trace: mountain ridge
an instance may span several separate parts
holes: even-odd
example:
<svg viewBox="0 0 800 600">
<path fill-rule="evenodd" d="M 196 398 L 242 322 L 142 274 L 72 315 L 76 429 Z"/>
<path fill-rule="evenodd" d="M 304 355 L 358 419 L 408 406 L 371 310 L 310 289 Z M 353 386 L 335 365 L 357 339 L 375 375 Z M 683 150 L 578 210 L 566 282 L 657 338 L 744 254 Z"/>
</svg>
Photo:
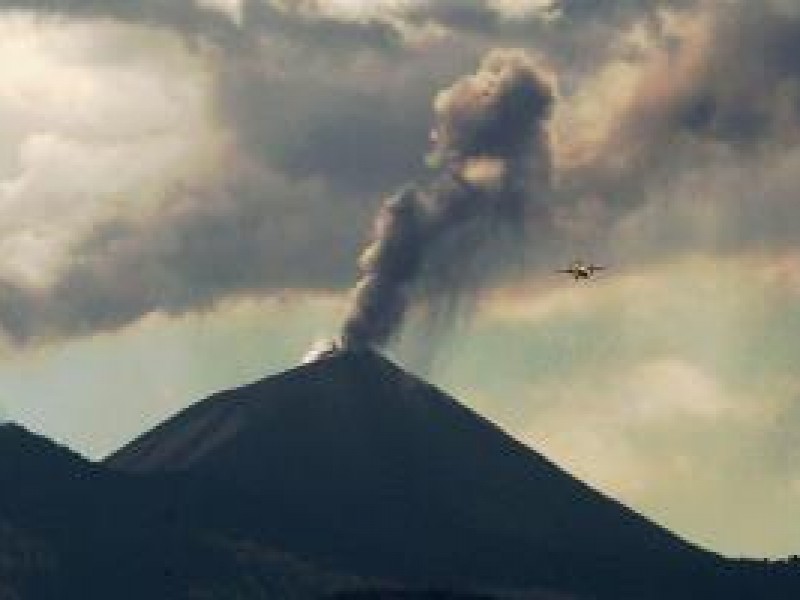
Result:
<svg viewBox="0 0 800 600">
<path fill-rule="evenodd" d="M 592 577 L 619 570 L 617 557 L 634 556 L 636 564 L 669 562 L 679 569 L 693 570 L 689 563 L 715 564 L 719 557 L 698 548 L 578 480 L 461 403 L 371 351 L 344 352 L 232 390 L 223 391 L 193 405 L 122 448 L 104 461 L 108 467 L 136 472 L 182 472 L 261 497 L 262 521 L 270 521 L 264 531 L 280 544 L 327 567 L 422 585 L 500 585 L 514 587 L 554 583 L 568 576 L 568 564 L 580 549 Z"/>
</svg>

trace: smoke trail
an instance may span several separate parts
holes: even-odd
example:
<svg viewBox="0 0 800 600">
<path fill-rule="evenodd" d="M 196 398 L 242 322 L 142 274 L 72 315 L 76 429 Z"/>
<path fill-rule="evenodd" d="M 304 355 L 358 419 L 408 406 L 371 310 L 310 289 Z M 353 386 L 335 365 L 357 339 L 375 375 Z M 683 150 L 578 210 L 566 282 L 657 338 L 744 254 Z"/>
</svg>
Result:
<svg viewBox="0 0 800 600">
<path fill-rule="evenodd" d="M 462 78 L 438 94 L 434 103 L 436 124 L 431 136 L 435 146 L 429 160 L 439 169 L 437 176 L 425 188 L 407 187 L 384 203 L 376 220 L 371 244 L 366 248 L 359 262 L 361 277 L 354 290 L 350 310 L 343 326 L 341 341 L 345 347 L 386 345 L 396 335 L 414 295 L 451 299 L 475 290 L 474 269 L 469 268 L 479 252 L 483 255 L 503 233 L 521 233 L 538 184 L 542 188 L 549 186 L 550 150 L 546 124 L 554 98 L 553 85 L 539 65 L 521 50 L 494 50 L 485 57 L 476 73 Z M 497 264 L 480 266 L 492 270 Z"/>
</svg>

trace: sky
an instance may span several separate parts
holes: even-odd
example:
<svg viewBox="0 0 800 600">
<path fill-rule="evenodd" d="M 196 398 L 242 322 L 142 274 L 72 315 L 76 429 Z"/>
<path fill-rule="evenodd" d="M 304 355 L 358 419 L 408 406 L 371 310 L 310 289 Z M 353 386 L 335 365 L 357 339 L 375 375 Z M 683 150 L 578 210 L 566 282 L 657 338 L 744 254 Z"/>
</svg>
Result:
<svg viewBox="0 0 800 600">
<path fill-rule="evenodd" d="M 434 157 L 461 124 L 447 110 L 473 110 L 451 90 L 478 89 L 492 56 L 531 66 L 547 92 L 548 110 L 537 115 L 534 152 L 527 146 L 508 170 L 478 153 L 457 164 L 461 177 L 491 186 L 495 171 L 525 179 L 524 236 L 486 248 L 482 277 L 455 283 L 456 307 L 441 320 L 439 275 L 462 270 L 445 243 L 408 292 L 408 315 L 386 350 L 394 359 L 454 395 L 575 475 L 687 538 L 731 556 L 783 556 L 800 552 L 800 374 L 800 245 L 795 234 L 800 208 L 800 9 L 794 0 L 371 0 L 0 0 L 0 417 L 19 422 L 97 459 L 195 400 L 295 365 L 315 340 L 336 337 L 352 308 L 351 289 L 360 276 L 358 261 L 381 205 L 412 183 L 431 196 L 449 172 Z M 591 282 L 576 282 L 552 272 L 579 257 L 610 266 Z M 504 131 L 527 126 L 512 119 Z"/>
</svg>

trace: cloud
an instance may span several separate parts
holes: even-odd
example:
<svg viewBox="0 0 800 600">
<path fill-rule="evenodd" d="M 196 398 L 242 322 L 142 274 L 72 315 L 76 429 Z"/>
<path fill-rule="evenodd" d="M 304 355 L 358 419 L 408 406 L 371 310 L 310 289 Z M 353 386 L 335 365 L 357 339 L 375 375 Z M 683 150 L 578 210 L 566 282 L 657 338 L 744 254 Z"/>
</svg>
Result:
<svg viewBox="0 0 800 600">
<path fill-rule="evenodd" d="M 78 20 L 96 20 L 111 19 L 121 22 L 180 31 L 188 35 L 202 35 L 221 39 L 230 36 L 235 25 L 219 8 L 219 3 L 211 5 L 190 0 L 143 0 L 133 3 L 122 0 L 0 0 L 1 11 L 70 18 Z"/>
<path fill-rule="evenodd" d="M 752 3 L 742 3 L 695 14 L 682 23 L 678 20 L 673 36 L 675 46 L 659 50 L 643 76 L 618 129 L 620 135 L 642 140 L 648 133 L 647 143 L 654 148 L 668 146 L 668 137 L 677 137 L 683 134 L 738 145 L 752 144 L 767 138 L 777 138 L 786 133 L 781 127 L 796 122 L 792 99 L 795 92 L 793 84 L 800 72 L 795 44 L 800 20 L 776 12 L 769 4 L 755 8 Z"/>
<path fill-rule="evenodd" d="M 0 0 L 0 11 L 36 15 L 82 22 L 100 22 L 109 20 L 180 33 L 191 45 L 209 43 L 230 50 L 240 50 L 251 45 L 264 35 L 269 35 L 290 41 L 294 44 L 327 47 L 329 51 L 358 49 L 368 47 L 390 50 L 397 46 L 401 36 L 392 25 L 378 21 L 357 22 L 326 18 L 315 18 L 304 11 L 286 10 L 282 3 L 265 0 L 143 0 L 133 3 L 123 0 Z"/>
<path fill-rule="evenodd" d="M 314 58 L 297 49 L 282 49 L 268 44 L 261 54 L 240 60 L 223 60 L 216 65 L 218 77 L 215 88 L 217 115 L 223 125 L 231 129 L 239 143 L 250 156 L 299 179 L 318 177 L 324 179 L 342 193 L 359 199 L 381 193 L 424 171 L 423 153 L 426 148 L 431 97 L 436 85 L 436 78 L 424 72 L 419 76 L 413 73 L 413 65 L 395 64 L 380 55 L 368 53 L 353 63 L 329 58 Z"/>
<path fill-rule="evenodd" d="M 372 115 L 382 106 L 377 94 L 348 95 L 347 85 L 329 76 L 310 89 L 312 102 L 297 107 L 305 80 L 297 77 L 286 83 L 285 96 L 239 94 L 237 106 L 226 103 L 239 82 L 230 74 L 246 72 L 243 83 L 258 91 L 276 88 L 275 72 L 244 69 L 268 54 L 225 54 L 187 47 L 171 33 L 111 22 L 52 22 L 10 12 L 0 24 L 7 32 L 2 50 L 15 66 L 0 84 L 0 106 L 17 115 L 1 147 L 0 211 L 5 217 L 0 228 L 3 327 L 12 341 L 27 343 L 121 327 L 155 311 L 173 314 L 208 308 L 227 296 L 295 289 L 337 289 L 352 278 L 352 260 L 372 208 L 363 199 L 370 190 L 411 166 L 396 159 L 399 144 L 380 141 L 388 153 L 362 150 L 358 123 L 352 124 L 350 158 L 339 136 L 346 121 L 325 114 L 322 90 L 338 90 L 343 100 L 332 112 L 372 104 Z M 385 123 L 374 116 L 360 128 L 376 139 Z M 247 136 L 265 121 L 274 124 L 267 139 Z M 297 141 L 304 118 L 312 122 L 310 139 Z M 374 181 L 358 187 L 350 182 L 368 172 Z M 252 100 L 251 111 L 234 117 L 233 111 Z M 288 125 L 282 119 L 293 105 L 298 108 Z M 425 142 L 425 124 L 421 120 L 419 136 Z M 398 122 L 396 133 L 409 130 Z M 271 153 L 280 146 L 285 154 Z"/>
<path fill-rule="evenodd" d="M 92 324 L 125 324 L 152 310 L 179 311 L 206 308 L 227 295 L 265 293 L 283 288 L 340 289 L 352 272 L 352 259 L 379 198 L 406 181 L 423 179 L 431 100 L 441 85 L 467 71 L 489 46 L 520 39 L 558 69 L 561 86 L 553 121 L 557 187 L 529 224 L 536 240 L 529 257 L 529 273 L 585 253 L 631 268 L 686 252 L 744 252 L 753 247 L 785 248 L 793 246 L 796 78 L 792 41 L 798 15 L 778 1 L 756 6 L 733 1 L 728 12 L 711 3 L 682 1 L 633 3 L 532 2 L 521 16 L 499 2 L 227 3 L 234 20 L 207 2 L 124 4 L 89 1 L 21 3 L 6 1 L 3 23 L 10 34 L 2 50 L 13 66 L 0 84 L 0 104 L 14 123 L 0 134 L 0 172 L 7 216 L 0 228 L 0 275 L 23 297 L 84 286 L 88 298 L 69 292 L 77 305 L 65 307 L 40 299 L 29 322 L 56 322 L 39 330 L 91 332 Z M 125 279 L 113 265 L 146 274 L 130 302 L 86 281 Z M 267 243 L 263 232 L 287 210 L 296 224 L 292 232 Z M 487 181 L 500 171 L 491 161 L 476 160 L 463 171 L 468 180 Z M 214 253 L 191 242 L 205 230 L 237 239 L 215 242 Z M 324 261 L 308 250 L 312 240 L 337 246 Z M 247 270 L 238 252 L 266 252 Z M 204 275 L 195 263 L 216 262 L 215 275 Z M 492 13 L 489 29 L 472 18 Z M 565 45 L 589 49 L 574 57 Z M 67 327 L 67 317 L 82 323 Z"/>
<path fill-rule="evenodd" d="M 57 281 L 59 271 L 73 262 L 72 249 L 102 221 L 137 216 L 160 205 L 166 187 L 196 171 L 205 161 L 215 131 L 208 118 L 207 79 L 199 61 L 169 35 L 111 23 L 63 26 L 16 14 L 0 21 L 3 38 L 2 52 L 9 65 L 0 84 L 0 110 L 14 123 L 0 134 L 0 273 L 7 291 L 8 319 L 25 321 L 24 314 L 50 304 L 41 299 Z M 31 326 L 23 323 L 16 330 L 15 336 Z M 23 297 L 31 299 L 31 306 L 25 309 Z M 54 315 L 38 315 L 45 322 Z"/>
<path fill-rule="evenodd" d="M 235 294 L 279 293 L 286 289 L 340 289 L 352 276 L 349 269 L 343 270 L 359 241 L 351 227 L 359 218 L 346 206 L 333 218 L 324 189 L 312 182 L 305 187 L 259 169 L 248 171 L 238 168 L 212 187 L 170 189 L 170 202 L 150 216 L 103 221 L 71 249 L 71 258 L 58 273 L 51 285 L 42 289 L 7 284 L 0 300 L 0 320 L 14 341 L 24 343 L 118 328 L 154 312 L 173 314 L 213 308 L 219 300 Z M 320 223 L 329 225 L 323 232 Z"/>
<path fill-rule="evenodd" d="M 616 181 L 661 173 L 681 165 L 674 157 L 677 152 L 689 152 L 693 158 L 708 158 L 723 145 L 733 151 L 755 150 L 765 142 L 771 145 L 793 145 L 796 141 L 797 118 L 795 98 L 799 71 L 794 46 L 800 15 L 788 15 L 773 3 L 754 4 L 735 1 L 728 3 L 703 3 L 698 9 L 663 13 L 660 28 L 647 30 L 645 38 L 634 34 L 643 32 L 635 27 L 619 39 L 628 41 L 617 48 L 618 55 L 580 86 L 592 92 L 583 102 L 594 100 L 600 104 L 588 118 L 599 119 L 605 128 L 592 148 L 584 148 L 590 169 L 599 169 Z M 568 142 L 579 145 L 569 133 L 564 132 Z M 565 119 L 575 118 L 567 113 Z"/>
<path fill-rule="evenodd" d="M 244 32 L 259 31 L 255 45 L 187 46 L 168 31 L 188 32 L 198 7 L 188 4 L 171 10 L 156 4 L 141 7 L 145 15 L 134 14 L 120 4 L 77 3 L 26 5 L 24 12 L 6 12 L 3 23 L 13 34 L 4 49 L 19 65 L 5 81 L 7 106 L 18 113 L 17 128 L 2 146 L 7 158 L 3 190 L 9 215 L 0 244 L 6 250 L 0 271 L 7 294 L 3 300 L 6 332 L 17 342 L 51 339 L 122 326 L 152 311 L 178 312 L 207 308 L 231 294 L 267 293 L 288 287 L 337 289 L 352 276 L 352 261 L 378 194 L 423 171 L 431 97 L 445 74 L 470 58 L 447 52 L 422 71 L 406 56 L 385 54 L 379 45 L 351 40 L 343 44 L 344 54 L 311 52 L 303 35 L 287 44 L 289 31 L 275 32 L 266 18 L 274 8 L 242 7 Z M 326 25 L 280 13 L 306 32 Z M 33 11 L 69 17 L 68 21 L 33 18 Z M 163 10 L 165 28 L 150 29 Z M 35 34 L 43 41 L 36 47 L 26 43 Z M 200 243 L 211 235 L 215 241 L 209 248 Z M 36 104 L 23 101 L 28 95 L 42 99 Z M 315 39 L 314 47 L 334 42 Z M 46 218 L 58 213 L 58 224 Z"/>
<path fill-rule="evenodd" d="M 600 53 L 594 72 L 569 71 L 554 119 L 557 186 L 547 239 L 559 240 L 562 247 L 631 268 L 698 252 L 729 255 L 767 248 L 779 252 L 794 245 L 789 224 L 797 219 L 795 196 L 798 137 L 798 72 L 794 46 L 800 15 L 779 1 L 757 4 L 734 1 L 729 3 L 699 2 L 656 12 L 655 21 L 635 21 L 616 30 L 616 42 Z M 544 264 L 553 257 L 552 245 L 546 243 L 534 252 L 533 264 Z M 556 252 L 556 260 L 572 260 L 572 256 Z"/>
<path fill-rule="evenodd" d="M 207 9 L 216 10 L 226 16 L 234 23 L 240 27 L 243 23 L 244 0 L 195 0 L 197 5 L 201 9 Z"/>
<path fill-rule="evenodd" d="M 708 374 L 685 362 L 674 357 L 666 357 L 635 367 L 629 374 L 620 392 L 631 400 L 627 408 L 637 421 L 647 422 L 684 419 L 714 420 L 735 414 L 735 404 L 717 382 Z"/>
</svg>

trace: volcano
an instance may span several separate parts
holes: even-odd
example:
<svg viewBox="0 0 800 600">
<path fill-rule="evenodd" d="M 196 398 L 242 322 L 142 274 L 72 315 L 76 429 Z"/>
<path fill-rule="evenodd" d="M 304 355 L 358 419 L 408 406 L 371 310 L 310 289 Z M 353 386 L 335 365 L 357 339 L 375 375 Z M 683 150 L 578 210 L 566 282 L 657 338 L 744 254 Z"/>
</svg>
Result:
<svg viewBox="0 0 800 600">
<path fill-rule="evenodd" d="M 679 590 L 714 584 L 725 561 L 681 539 L 619 503 L 588 487 L 462 404 L 372 351 L 344 351 L 237 389 L 222 392 L 194 404 L 105 459 L 107 468 L 138 474 L 175 473 L 185 474 L 218 499 L 217 513 L 226 513 L 226 497 L 240 499 L 236 514 L 225 517 L 279 545 L 326 568 L 418 586 L 455 587 L 479 590 L 543 587 L 602 597 L 680 597 Z"/>
<path fill-rule="evenodd" d="M 730 560 L 702 550 L 585 485 L 453 399 L 372 352 L 340 351 L 321 360 L 200 401 L 97 464 L 43 437 L 13 425 L 0 425 L 0 597 L 27 600 L 189 598 L 379 599 L 522 598 L 529 600 L 632 600 L 702 598 L 785 600 L 800 598 L 800 562 Z"/>
</svg>

